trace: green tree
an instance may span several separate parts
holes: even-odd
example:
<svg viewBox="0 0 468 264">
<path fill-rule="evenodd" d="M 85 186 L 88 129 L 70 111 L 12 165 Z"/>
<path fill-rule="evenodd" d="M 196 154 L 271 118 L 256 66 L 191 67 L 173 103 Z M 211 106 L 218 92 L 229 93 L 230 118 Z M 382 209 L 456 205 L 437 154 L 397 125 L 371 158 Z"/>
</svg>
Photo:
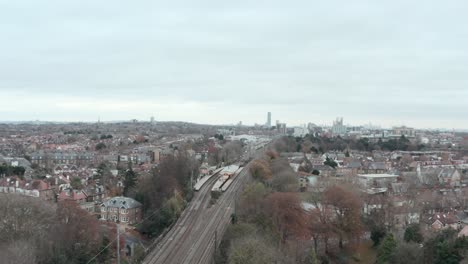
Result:
<svg viewBox="0 0 468 264">
<path fill-rule="evenodd" d="M 310 151 L 314 152 L 316 154 L 320 153 L 319 152 L 319 150 L 314 146 L 313 145 L 310 149 Z"/>
<path fill-rule="evenodd" d="M 407 242 L 411 242 L 422 243 L 423 241 L 423 235 L 421 234 L 420 227 L 418 224 L 410 224 L 406 229 L 404 235 L 404 240 Z"/>
<path fill-rule="evenodd" d="M 80 178 L 78 177 L 73 177 L 70 183 L 70 184 L 73 189 L 79 190 L 83 188 L 83 186 Z"/>
<path fill-rule="evenodd" d="M 130 191 L 136 186 L 137 179 L 137 175 L 130 167 L 125 173 L 124 184 L 124 188 L 123 193 L 124 191 L 124 196 L 128 196 L 130 195 Z"/>
<path fill-rule="evenodd" d="M 392 263 L 395 264 L 405 264 L 409 263 L 414 264 L 423 264 L 423 250 L 419 244 L 415 243 L 402 243 L 397 246 L 395 253 L 392 259 Z"/>
<path fill-rule="evenodd" d="M 458 264 L 462 259 L 462 258 L 458 253 L 456 249 L 455 249 L 450 241 L 442 241 L 444 242 L 439 242 L 436 247 L 436 255 L 434 260 L 434 264 Z"/>
<path fill-rule="evenodd" d="M 6 164 L 6 163 L 2 163 L 4 164 L 0 165 L 0 177 L 5 176 L 13 176 L 11 175 L 19 176 L 22 180 L 25 172 L 25 168 L 21 166 L 12 166 Z"/>
<path fill-rule="evenodd" d="M 376 263 L 379 264 L 390 263 L 391 259 L 392 259 L 396 249 L 397 245 L 397 243 L 394 238 L 393 234 L 389 233 L 385 238 L 380 246 L 378 250 Z"/>
<path fill-rule="evenodd" d="M 380 226 L 375 226 L 371 228 L 371 239 L 373 242 L 374 247 L 378 246 L 383 238 L 386 236 L 386 231 L 384 227 Z"/>
<path fill-rule="evenodd" d="M 324 165 L 327 165 L 333 168 L 336 168 L 338 165 L 335 161 L 331 159 L 327 156 L 326 158 L 326 162 L 325 160 Z"/>
<path fill-rule="evenodd" d="M 468 241 L 464 238 L 457 238 L 457 231 L 452 229 L 445 229 L 426 241 L 424 244 L 424 263 L 445 264 L 457 263 L 463 259 L 464 254 L 468 248 Z"/>
<path fill-rule="evenodd" d="M 25 168 L 21 166 L 16 166 L 12 168 L 13 173 L 14 175 L 23 176 L 25 172 Z"/>
</svg>

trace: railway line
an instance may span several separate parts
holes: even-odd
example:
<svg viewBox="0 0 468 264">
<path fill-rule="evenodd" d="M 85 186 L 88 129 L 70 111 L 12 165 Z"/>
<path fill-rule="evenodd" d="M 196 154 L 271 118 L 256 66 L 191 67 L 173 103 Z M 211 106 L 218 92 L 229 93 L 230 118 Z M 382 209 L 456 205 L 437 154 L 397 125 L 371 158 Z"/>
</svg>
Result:
<svg viewBox="0 0 468 264">
<path fill-rule="evenodd" d="M 147 256 L 143 263 L 175 263 L 179 264 L 184 263 L 210 263 L 215 249 L 215 245 L 219 244 L 223 233 L 230 221 L 231 214 L 234 212 L 235 199 L 248 177 L 246 168 L 239 172 L 237 176 L 233 178 L 231 184 L 214 204 L 210 204 L 210 193 L 213 186 L 218 177 L 212 177 L 201 187 L 188 207 L 184 211 L 176 223 L 166 235 Z"/>
</svg>

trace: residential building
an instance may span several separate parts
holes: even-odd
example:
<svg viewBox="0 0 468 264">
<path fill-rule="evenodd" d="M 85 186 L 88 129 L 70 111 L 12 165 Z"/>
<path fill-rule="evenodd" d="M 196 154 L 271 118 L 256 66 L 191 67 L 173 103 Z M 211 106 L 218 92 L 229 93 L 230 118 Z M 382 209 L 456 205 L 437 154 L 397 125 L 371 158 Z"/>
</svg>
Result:
<svg viewBox="0 0 468 264">
<path fill-rule="evenodd" d="M 88 165 L 94 162 L 94 154 L 86 152 L 49 152 L 39 151 L 31 154 L 31 163 L 36 164 L 40 166 L 51 166 L 59 164 L 63 164 L 72 165 L 70 164 L 79 165 Z"/>
<path fill-rule="evenodd" d="M 411 137 L 411 138 L 415 137 L 415 132 L 414 128 L 406 127 L 407 126 L 402 126 L 400 127 L 394 127 L 392 131 L 392 135 L 400 137 L 400 136 Z"/>
<path fill-rule="evenodd" d="M 105 202 L 101 206 L 101 219 L 104 220 L 123 223 L 132 224 L 138 223 L 142 217 L 142 204 L 131 198 L 121 196 L 117 197 L 114 197 Z"/>
<path fill-rule="evenodd" d="M 451 166 L 447 167 L 422 167 L 418 166 L 417 171 L 417 176 L 421 183 L 429 185 L 444 185 L 452 187 L 457 187 L 461 186 L 461 175 L 459 171 L 455 167 Z"/>
<path fill-rule="evenodd" d="M 459 229 L 461 223 L 459 221 L 456 215 L 452 213 L 436 213 L 427 218 L 426 223 L 428 228 L 430 228 L 434 230 L 439 230 L 448 228 L 452 228 L 456 230 Z"/>
<path fill-rule="evenodd" d="M 64 189 L 59 194 L 57 198 L 57 201 L 66 201 L 71 200 L 76 202 L 79 204 L 85 203 L 87 201 L 87 197 L 86 193 L 82 190 Z"/>
<path fill-rule="evenodd" d="M 362 187 L 367 189 L 378 188 L 388 188 L 393 183 L 397 182 L 397 179 L 398 175 L 388 174 L 358 174 L 358 178 L 360 183 Z"/>
</svg>

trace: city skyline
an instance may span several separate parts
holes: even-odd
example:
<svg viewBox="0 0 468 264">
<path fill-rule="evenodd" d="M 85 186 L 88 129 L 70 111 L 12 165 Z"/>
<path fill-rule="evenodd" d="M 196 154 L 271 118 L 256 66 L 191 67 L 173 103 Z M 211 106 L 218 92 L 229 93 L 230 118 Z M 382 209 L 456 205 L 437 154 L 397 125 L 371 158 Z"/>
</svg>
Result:
<svg viewBox="0 0 468 264">
<path fill-rule="evenodd" d="M 0 120 L 0 124 L 11 123 L 11 124 L 30 123 L 99 123 L 113 123 L 130 122 L 135 120 L 138 122 L 146 122 L 150 123 L 157 122 L 182 122 L 205 125 L 226 126 L 266 126 L 261 121 L 252 123 L 246 123 L 242 120 L 223 123 L 218 123 L 196 122 L 189 120 L 157 120 L 153 115 L 152 117 L 139 119 L 137 118 L 121 119 L 103 120 L 99 117 L 95 120 L 43 120 L 39 119 L 33 120 L 34 119 L 16 120 Z M 344 127 L 360 127 L 378 129 L 390 129 L 398 127 L 407 127 L 416 129 L 427 130 L 457 131 L 462 132 L 468 132 L 468 128 L 428 127 L 418 127 L 411 124 L 401 123 L 388 126 L 383 126 L 379 123 L 365 122 L 358 123 L 343 122 Z M 324 122 L 315 122 L 312 120 L 305 120 L 299 123 L 288 123 L 283 120 L 276 120 L 272 127 L 276 127 L 276 121 L 286 124 L 288 128 L 299 127 L 306 127 L 310 124 L 314 124 L 320 127 L 326 127 L 331 128 L 336 120 L 335 118 Z"/>
</svg>

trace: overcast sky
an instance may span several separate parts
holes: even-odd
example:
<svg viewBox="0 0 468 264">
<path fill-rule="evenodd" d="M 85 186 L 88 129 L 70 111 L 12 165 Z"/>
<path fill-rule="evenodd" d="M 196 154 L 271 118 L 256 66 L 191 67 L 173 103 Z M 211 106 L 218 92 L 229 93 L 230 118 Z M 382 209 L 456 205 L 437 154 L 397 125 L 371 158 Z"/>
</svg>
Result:
<svg viewBox="0 0 468 264">
<path fill-rule="evenodd" d="M 468 128 L 468 1 L 374 1 L 313 1 L 309 0 L 283 1 L 225 1 L 213 0 L 179 1 L 53 0 L 0 1 L 0 120 L 25 120 L 80 121 L 137 119 L 148 120 L 153 114 L 157 120 L 175 120 L 219 124 L 243 122 L 249 124 L 266 122 L 266 111 L 273 112 L 273 122 L 278 119 L 292 125 L 305 123 L 330 124 L 337 116 L 344 116 L 345 123 L 358 125 L 370 122 L 384 126 L 401 125 L 420 127 Z"/>
</svg>

